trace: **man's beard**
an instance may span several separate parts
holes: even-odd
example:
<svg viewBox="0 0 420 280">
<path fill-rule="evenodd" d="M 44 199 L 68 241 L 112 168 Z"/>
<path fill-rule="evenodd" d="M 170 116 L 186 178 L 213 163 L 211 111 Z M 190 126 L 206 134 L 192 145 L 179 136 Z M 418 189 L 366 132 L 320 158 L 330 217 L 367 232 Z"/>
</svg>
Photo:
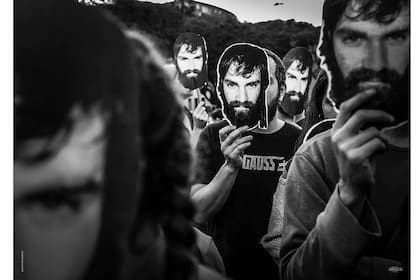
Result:
<svg viewBox="0 0 420 280">
<path fill-rule="evenodd" d="M 302 113 L 304 109 L 305 101 L 304 94 L 300 92 L 293 91 L 289 91 L 288 93 L 287 91 L 283 99 L 284 100 L 281 100 L 279 105 L 284 113 L 286 113 L 289 117 L 293 117 L 294 116 Z M 291 99 L 293 95 L 297 95 L 299 99 L 296 101 Z"/>
<path fill-rule="evenodd" d="M 207 70 L 204 66 L 202 70 L 203 71 L 200 71 L 196 69 L 190 70 L 186 70 L 183 72 L 181 72 L 177 65 L 177 67 L 179 75 L 179 80 L 185 88 L 192 90 L 202 87 L 207 80 Z M 197 76 L 189 77 L 188 78 L 187 74 L 193 73 L 197 74 Z"/>
<path fill-rule="evenodd" d="M 237 127 L 240 127 L 246 125 L 250 127 L 257 125 L 260 118 L 261 111 L 258 105 L 254 103 L 249 101 L 243 102 L 238 101 L 234 101 L 226 104 L 225 113 L 230 122 Z"/>
<path fill-rule="evenodd" d="M 379 71 L 363 68 L 351 71 L 347 77 L 343 78 L 341 73 L 333 77 L 335 83 L 332 83 L 331 96 L 338 107 L 343 102 L 364 90 L 373 89 L 377 91 L 376 95 L 371 99 L 360 106 L 360 108 L 382 110 L 392 115 L 395 119 L 397 124 L 408 119 L 409 113 L 409 70 L 406 70 L 403 76 L 394 70 L 386 69 Z M 374 82 L 374 84 L 370 85 L 366 82 Z"/>
</svg>

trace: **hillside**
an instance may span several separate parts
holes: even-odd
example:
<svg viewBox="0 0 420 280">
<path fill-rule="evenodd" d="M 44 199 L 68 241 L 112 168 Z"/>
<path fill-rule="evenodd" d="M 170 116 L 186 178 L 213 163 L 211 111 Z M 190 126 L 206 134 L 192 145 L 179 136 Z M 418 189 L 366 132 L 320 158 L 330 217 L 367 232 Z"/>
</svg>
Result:
<svg viewBox="0 0 420 280">
<path fill-rule="evenodd" d="M 224 20 L 205 15 L 199 17 L 188 14 L 184 14 L 170 4 L 156 4 L 148 2 L 142 2 L 131 0 L 120 0 L 114 5 L 109 5 L 107 8 L 127 25 L 131 27 L 136 27 L 142 30 L 149 35 L 154 40 L 156 45 L 165 56 L 169 58 L 171 57 L 172 44 L 180 33 L 188 31 L 199 33 L 204 36 L 207 42 L 209 57 L 209 78 L 214 82 L 216 77 L 215 69 L 218 57 L 229 44 L 237 42 L 248 42 L 257 44 L 262 47 L 268 48 L 276 53 L 281 57 L 293 46 L 307 46 L 312 52 L 317 43 L 319 33 L 319 29 L 308 23 L 291 20 L 284 21 L 278 20 L 255 23 L 242 23 L 232 19 Z"/>
</svg>

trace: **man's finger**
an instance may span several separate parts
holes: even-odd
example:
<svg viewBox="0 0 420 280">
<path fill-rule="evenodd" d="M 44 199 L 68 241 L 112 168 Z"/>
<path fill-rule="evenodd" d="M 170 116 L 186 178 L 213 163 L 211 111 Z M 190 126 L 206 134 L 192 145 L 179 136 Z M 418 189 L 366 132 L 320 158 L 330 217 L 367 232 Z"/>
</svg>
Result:
<svg viewBox="0 0 420 280">
<path fill-rule="evenodd" d="M 235 140 L 231 145 L 225 147 L 227 148 L 224 150 L 225 154 L 229 154 L 240 145 L 244 143 L 252 141 L 253 137 L 252 135 L 248 135 L 248 136 L 243 137 Z"/>
<path fill-rule="evenodd" d="M 208 113 L 206 111 L 202 111 L 201 113 L 200 111 L 199 117 L 202 119 L 207 120 L 208 118 Z"/>
<path fill-rule="evenodd" d="M 355 110 L 374 96 L 378 93 L 374 90 L 370 89 L 361 92 L 357 94 L 351 98 L 347 100 L 340 105 L 339 113 L 338 113 L 336 121 L 334 125 L 334 128 L 339 128 L 344 125 L 351 116 Z"/>
<path fill-rule="evenodd" d="M 391 123 L 395 120 L 393 116 L 383 111 L 379 110 L 366 109 L 362 109 L 356 111 L 348 120 L 342 127 L 341 129 L 348 131 L 350 133 L 358 133 L 361 128 L 368 123 Z"/>
<path fill-rule="evenodd" d="M 219 130 L 219 136 L 220 142 L 223 142 L 226 138 L 229 133 L 236 129 L 236 127 L 234 126 L 228 126 L 230 125 L 226 126 Z"/>
<path fill-rule="evenodd" d="M 222 143 L 222 146 L 225 148 L 233 142 L 236 138 L 240 137 L 241 134 L 245 132 L 246 132 L 249 127 L 247 126 L 243 126 L 239 128 L 229 133 L 229 134 L 226 138 Z"/>
<path fill-rule="evenodd" d="M 248 142 L 237 146 L 236 148 L 230 155 L 231 158 L 236 158 L 241 156 L 246 148 L 248 148 L 251 144 L 252 143 Z"/>
<path fill-rule="evenodd" d="M 375 138 L 363 145 L 358 148 L 354 149 L 348 153 L 348 159 L 352 161 L 353 164 L 359 164 L 371 158 L 377 152 L 385 150 L 386 146 L 386 145 L 383 141 L 378 138 Z"/>
<path fill-rule="evenodd" d="M 352 137 L 345 139 L 344 143 L 340 144 L 339 148 L 342 152 L 357 148 L 365 144 L 371 140 L 375 138 L 380 138 L 380 131 L 375 127 L 369 127 L 369 128 Z"/>
</svg>

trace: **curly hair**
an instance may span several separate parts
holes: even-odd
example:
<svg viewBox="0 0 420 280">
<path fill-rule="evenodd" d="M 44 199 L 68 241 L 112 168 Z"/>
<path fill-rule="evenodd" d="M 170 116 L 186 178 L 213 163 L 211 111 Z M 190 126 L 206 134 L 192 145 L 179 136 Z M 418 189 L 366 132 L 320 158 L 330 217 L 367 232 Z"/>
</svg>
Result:
<svg viewBox="0 0 420 280">
<path fill-rule="evenodd" d="M 165 279 L 192 279 L 195 273 L 195 264 L 192 251 L 194 245 L 195 237 L 193 230 L 193 222 L 194 208 L 189 195 L 189 177 L 191 166 L 191 152 L 187 134 L 183 125 L 183 112 L 181 104 L 172 90 L 166 73 L 162 68 L 163 60 L 145 37 L 130 31 L 127 35 L 133 40 L 137 53 L 137 65 L 140 75 L 139 117 L 141 124 L 139 134 L 143 141 L 142 148 L 144 157 L 142 161 L 143 171 L 143 196 L 138 213 L 134 234 L 141 232 L 146 227 L 159 225 L 163 230 L 166 241 L 165 268 Z"/>
</svg>

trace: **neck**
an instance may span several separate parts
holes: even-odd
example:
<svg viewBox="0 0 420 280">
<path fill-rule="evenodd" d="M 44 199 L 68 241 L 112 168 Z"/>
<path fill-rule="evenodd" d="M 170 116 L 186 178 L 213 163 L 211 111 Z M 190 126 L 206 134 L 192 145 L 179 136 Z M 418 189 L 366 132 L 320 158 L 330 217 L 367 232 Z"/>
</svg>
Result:
<svg viewBox="0 0 420 280">
<path fill-rule="evenodd" d="M 302 112 L 302 113 L 295 115 L 294 114 L 293 121 L 294 123 L 295 121 L 295 123 L 305 118 L 305 111 Z"/>
<path fill-rule="evenodd" d="M 385 128 L 382 130 L 382 134 L 384 137 L 391 145 L 403 148 L 409 148 L 410 144 L 409 143 L 409 125 L 408 120 L 397 125 L 390 127 Z"/>
<path fill-rule="evenodd" d="M 285 122 L 279 118 L 278 113 L 276 113 L 276 114 L 274 117 L 270 122 L 267 129 L 262 129 L 258 128 L 258 127 L 252 130 L 253 132 L 261 134 L 271 134 L 278 131 L 279 130 L 284 126 Z"/>
<path fill-rule="evenodd" d="M 277 109 L 277 113 L 276 116 L 280 119 L 284 121 L 293 122 L 293 118 L 290 117 L 283 113 L 278 110 Z"/>
</svg>

